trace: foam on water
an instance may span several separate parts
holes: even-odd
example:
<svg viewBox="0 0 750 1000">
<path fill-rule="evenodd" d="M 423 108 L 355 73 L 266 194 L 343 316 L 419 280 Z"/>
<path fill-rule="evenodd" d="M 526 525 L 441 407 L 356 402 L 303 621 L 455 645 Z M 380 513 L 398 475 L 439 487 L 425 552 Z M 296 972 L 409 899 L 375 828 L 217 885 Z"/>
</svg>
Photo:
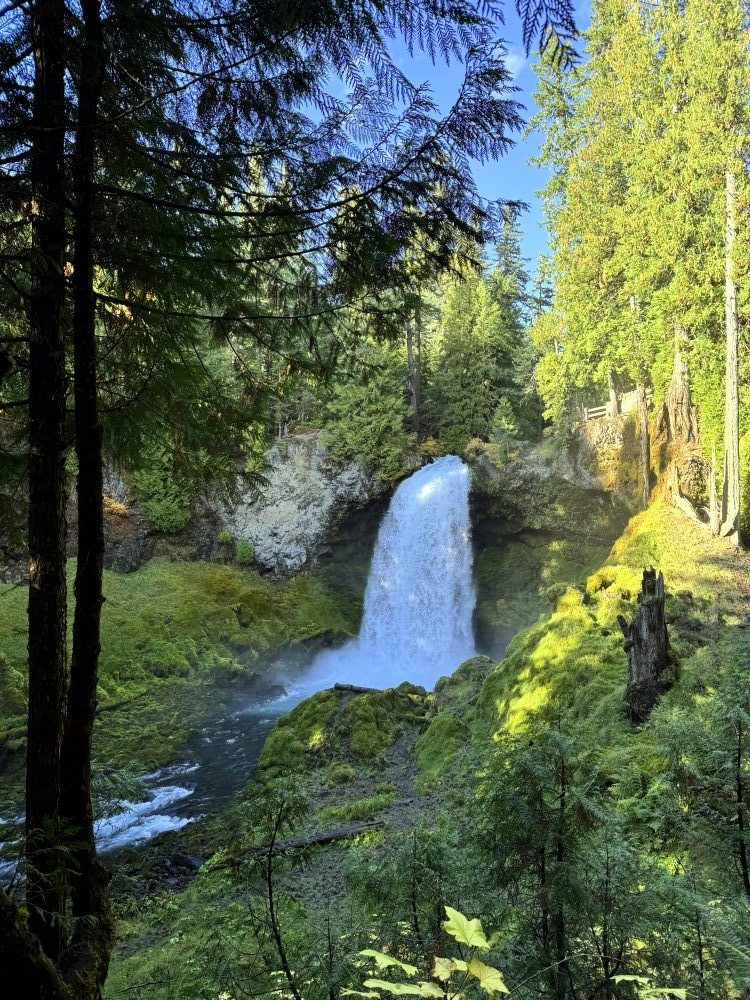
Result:
<svg viewBox="0 0 750 1000">
<path fill-rule="evenodd" d="M 320 654 L 308 676 L 308 685 L 319 689 L 339 681 L 384 688 L 406 680 L 431 688 L 441 675 L 452 672 L 460 662 L 474 654 L 472 618 L 476 597 L 472 579 L 473 558 L 470 533 L 468 468 L 457 456 L 445 456 L 418 471 L 398 486 L 379 532 L 366 589 L 362 627 L 359 638 L 340 649 Z"/>
<path fill-rule="evenodd" d="M 100 820 L 95 825 L 95 835 L 99 849 L 103 852 L 113 851 L 147 841 L 160 833 L 181 828 L 197 817 L 170 814 L 167 810 L 169 806 L 191 795 L 193 789 L 181 786 L 174 785 L 159 787 L 153 790 L 148 800 L 136 803 L 127 801 L 120 802 L 121 811 L 114 815 Z"/>
</svg>

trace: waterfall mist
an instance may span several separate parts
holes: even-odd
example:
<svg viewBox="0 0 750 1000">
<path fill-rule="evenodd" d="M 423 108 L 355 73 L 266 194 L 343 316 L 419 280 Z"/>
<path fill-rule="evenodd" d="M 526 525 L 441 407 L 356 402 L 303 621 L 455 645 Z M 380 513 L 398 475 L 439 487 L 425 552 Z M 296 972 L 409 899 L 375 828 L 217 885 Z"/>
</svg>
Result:
<svg viewBox="0 0 750 1000">
<path fill-rule="evenodd" d="M 472 580 L 473 559 L 469 511 L 469 469 L 457 456 L 445 456 L 418 471 L 398 486 L 379 531 L 365 594 L 363 619 L 359 637 L 340 649 L 321 654 L 312 666 L 310 678 L 317 688 L 341 682 L 384 688 L 408 681 L 431 688 L 440 676 L 451 672 L 474 652 L 472 617 L 476 597 Z"/>
</svg>

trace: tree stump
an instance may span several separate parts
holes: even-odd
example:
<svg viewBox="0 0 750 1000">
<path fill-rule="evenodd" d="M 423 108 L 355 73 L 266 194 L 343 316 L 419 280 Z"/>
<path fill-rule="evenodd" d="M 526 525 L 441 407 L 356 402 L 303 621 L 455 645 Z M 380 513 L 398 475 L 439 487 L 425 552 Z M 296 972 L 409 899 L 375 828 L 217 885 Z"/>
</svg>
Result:
<svg viewBox="0 0 750 1000">
<path fill-rule="evenodd" d="M 665 618 L 665 594 L 663 574 L 651 569 L 644 570 L 641 593 L 638 597 L 638 608 L 632 622 L 628 623 L 622 615 L 617 617 L 625 639 L 624 648 L 627 654 L 629 671 L 625 700 L 630 720 L 635 723 L 644 722 L 664 691 L 668 689 L 672 681 L 672 665 Z"/>
</svg>

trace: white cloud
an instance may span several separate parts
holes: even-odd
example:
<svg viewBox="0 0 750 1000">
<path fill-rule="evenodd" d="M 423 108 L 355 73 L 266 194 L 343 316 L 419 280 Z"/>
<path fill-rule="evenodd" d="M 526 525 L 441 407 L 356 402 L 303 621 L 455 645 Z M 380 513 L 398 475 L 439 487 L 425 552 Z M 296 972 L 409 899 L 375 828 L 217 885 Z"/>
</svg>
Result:
<svg viewBox="0 0 750 1000">
<path fill-rule="evenodd" d="M 507 69 L 510 74 L 513 81 L 516 80 L 526 65 L 527 60 L 523 54 L 513 49 L 509 49 L 505 57 L 505 64 Z"/>
</svg>

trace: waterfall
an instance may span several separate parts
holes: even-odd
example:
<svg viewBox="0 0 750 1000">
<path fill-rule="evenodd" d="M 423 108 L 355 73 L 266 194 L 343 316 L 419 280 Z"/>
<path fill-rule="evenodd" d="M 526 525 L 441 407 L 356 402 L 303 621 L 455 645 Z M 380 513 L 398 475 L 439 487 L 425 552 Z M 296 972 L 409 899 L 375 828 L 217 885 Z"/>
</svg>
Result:
<svg viewBox="0 0 750 1000">
<path fill-rule="evenodd" d="M 345 682 L 377 687 L 395 686 L 405 680 L 431 688 L 441 675 L 452 672 L 463 660 L 474 654 L 472 616 L 476 597 L 472 580 L 472 553 L 469 512 L 469 468 L 456 456 L 445 456 L 418 471 L 399 485 L 379 530 L 365 594 L 363 621 L 359 638 L 341 649 L 322 654 L 312 668 L 313 675 L 330 683 Z"/>
</svg>

